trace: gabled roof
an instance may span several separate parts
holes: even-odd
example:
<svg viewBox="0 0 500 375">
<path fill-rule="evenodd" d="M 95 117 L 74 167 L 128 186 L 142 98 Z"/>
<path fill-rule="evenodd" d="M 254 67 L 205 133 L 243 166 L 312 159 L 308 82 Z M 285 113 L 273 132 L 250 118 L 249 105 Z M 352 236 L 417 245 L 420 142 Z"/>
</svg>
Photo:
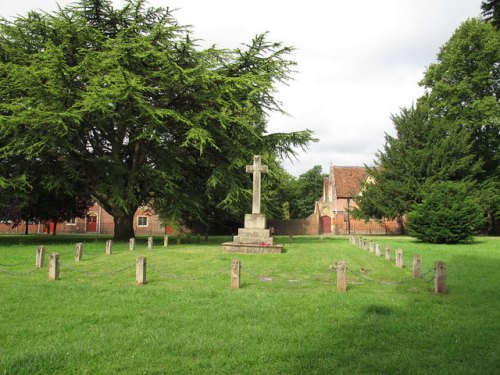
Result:
<svg viewBox="0 0 500 375">
<path fill-rule="evenodd" d="M 367 176 L 367 171 L 365 167 L 351 167 L 331 166 L 330 174 L 333 178 L 335 185 L 337 198 L 350 198 L 358 196 L 361 188 L 362 183 L 366 180 Z"/>
</svg>

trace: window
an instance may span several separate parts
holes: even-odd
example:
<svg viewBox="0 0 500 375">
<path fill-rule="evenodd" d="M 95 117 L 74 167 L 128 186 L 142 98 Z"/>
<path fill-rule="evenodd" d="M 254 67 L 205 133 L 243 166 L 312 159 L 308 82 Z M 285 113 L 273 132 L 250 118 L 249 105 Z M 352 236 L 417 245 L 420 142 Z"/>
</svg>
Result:
<svg viewBox="0 0 500 375">
<path fill-rule="evenodd" d="M 146 216 L 139 216 L 138 219 L 138 227 L 147 227 L 148 225 L 148 217 Z"/>
<path fill-rule="evenodd" d="M 76 225 L 76 218 L 72 217 L 74 218 L 71 218 L 68 220 L 66 222 L 67 225 Z"/>
</svg>

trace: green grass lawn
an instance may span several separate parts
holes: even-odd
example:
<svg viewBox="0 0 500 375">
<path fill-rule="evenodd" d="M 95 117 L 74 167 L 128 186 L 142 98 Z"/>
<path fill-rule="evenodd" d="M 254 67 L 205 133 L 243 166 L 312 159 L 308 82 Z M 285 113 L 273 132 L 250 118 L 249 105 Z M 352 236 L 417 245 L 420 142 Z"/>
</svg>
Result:
<svg viewBox="0 0 500 375">
<path fill-rule="evenodd" d="M 382 245 L 390 244 L 394 254 L 396 248 L 403 248 L 406 267 L 398 270 L 393 263 L 350 244 L 347 237 L 327 237 L 322 241 L 317 237 L 278 237 L 276 242 L 285 244 L 285 254 L 224 254 L 220 243 L 230 238 L 212 237 L 208 243 L 171 244 L 165 249 L 159 237 L 153 250 L 146 249 L 146 238 L 138 238 L 135 252 L 129 252 L 127 243 L 115 243 L 111 257 L 105 254 L 105 237 L 71 236 L 0 236 L 0 374 L 62 374 L 79 373 L 102 374 L 204 374 L 343 374 L 500 374 L 500 239 L 484 237 L 464 245 L 429 245 L 404 237 L 370 237 Z M 414 254 L 422 254 L 422 271 L 430 270 L 437 259 L 447 263 L 447 295 L 434 295 L 432 282 L 411 279 L 411 259 Z M 48 255 L 43 269 L 27 274 L 20 274 L 34 269 L 36 245 L 44 244 L 48 253 L 60 252 L 62 261 L 60 281 L 48 281 Z M 338 260 L 347 261 L 348 293 L 336 293 L 336 274 L 329 268 Z M 135 258 L 140 255 L 147 256 L 147 286 L 135 286 Z M 230 290 L 230 264 L 236 258 L 242 261 L 242 289 Z M 83 262 L 74 263 L 74 243 L 84 241 Z M 381 282 L 400 282 L 389 285 Z"/>
</svg>

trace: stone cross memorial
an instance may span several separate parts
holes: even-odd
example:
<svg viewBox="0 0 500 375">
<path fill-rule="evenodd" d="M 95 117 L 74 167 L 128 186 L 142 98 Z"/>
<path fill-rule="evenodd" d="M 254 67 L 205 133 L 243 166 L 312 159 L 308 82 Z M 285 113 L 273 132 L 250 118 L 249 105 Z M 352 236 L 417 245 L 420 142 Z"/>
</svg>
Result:
<svg viewBox="0 0 500 375">
<path fill-rule="evenodd" d="M 223 243 L 224 252 L 249 253 L 282 253 L 283 245 L 274 245 L 270 230 L 266 228 L 266 220 L 265 215 L 261 214 L 260 204 L 261 202 L 261 173 L 268 173 L 268 166 L 261 163 L 261 156 L 254 156 L 253 165 L 246 165 L 246 173 L 253 173 L 253 189 L 252 210 L 252 214 L 245 214 L 244 223 L 244 228 L 238 228 L 238 235 L 233 237 L 233 242 Z"/>
<path fill-rule="evenodd" d="M 257 155 L 258 156 L 254 156 L 254 160 L 252 165 L 246 165 L 246 173 L 253 173 L 253 193 L 252 210 L 252 214 L 260 214 L 260 208 L 261 186 L 261 173 L 268 173 L 268 166 L 261 164 L 261 157 Z"/>
</svg>

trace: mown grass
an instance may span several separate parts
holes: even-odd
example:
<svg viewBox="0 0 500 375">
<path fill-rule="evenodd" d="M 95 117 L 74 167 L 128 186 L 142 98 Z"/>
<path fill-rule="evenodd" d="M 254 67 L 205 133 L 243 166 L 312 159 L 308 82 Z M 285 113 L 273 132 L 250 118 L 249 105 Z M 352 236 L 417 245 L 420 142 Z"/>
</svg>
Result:
<svg viewBox="0 0 500 375">
<path fill-rule="evenodd" d="M 164 249 L 158 237 L 154 249 L 148 251 L 145 238 L 137 239 L 137 251 L 129 252 L 127 243 L 114 243 L 112 256 L 105 256 L 104 237 L 46 236 L 0 236 L 0 374 L 70 373 L 111 374 L 211 373 L 248 374 L 397 374 L 494 374 L 500 371 L 500 238 L 481 238 L 464 245 L 427 245 L 405 237 L 372 237 L 375 241 L 404 249 L 407 267 L 398 270 L 394 264 L 351 245 L 345 237 L 327 237 L 322 241 L 317 237 L 278 237 L 278 243 L 285 243 L 286 253 L 278 255 L 224 254 L 220 243 L 230 238 L 211 238 L 209 243 L 171 244 Z M 428 271 L 437 259 L 447 262 L 447 295 L 434 295 L 432 282 L 411 279 L 411 256 L 417 253 L 422 254 L 422 271 Z M 26 275 L 16 274 L 34 269 L 34 251 L 38 244 L 44 244 L 48 252 L 60 252 L 62 261 L 61 280 L 47 281 L 47 267 Z M 337 260 L 346 260 L 349 268 L 347 293 L 336 293 L 336 274 L 329 269 Z M 139 255 L 147 256 L 148 285 L 136 287 L 134 261 Z M 236 258 L 242 261 L 242 289 L 232 291 L 229 286 L 230 262 Z M 74 243 L 83 241 L 85 253 L 82 262 L 74 263 Z M 357 276 L 362 268 L 363 275 L 378 281 L 405 281 L 401 284 L 383 285 Z"/>
</svg>

